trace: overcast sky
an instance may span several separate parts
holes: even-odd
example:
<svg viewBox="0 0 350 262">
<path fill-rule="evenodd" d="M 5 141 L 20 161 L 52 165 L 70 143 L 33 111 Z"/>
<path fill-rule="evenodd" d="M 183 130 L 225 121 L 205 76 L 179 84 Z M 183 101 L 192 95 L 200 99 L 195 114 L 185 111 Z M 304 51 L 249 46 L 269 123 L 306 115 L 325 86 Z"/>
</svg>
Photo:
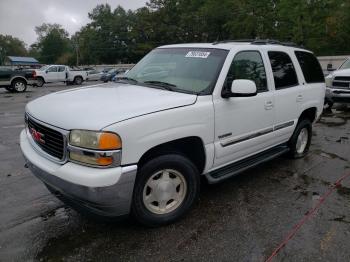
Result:
<svg viewBox="0 0 350 262">
<path fill-rule="evenodd" d="M 43 23 L 56 23 L 60 24 L 71 34 L 79 30 L 84 25 L 89 22 L 88 16 L 88 12 L 92 10 L 96 5 L 106 3 L 110 4 L 113 9 L 119 5 L 126 9 L 136 9 L 145 5 L 146 0 L 103 0 L 101 1 L 95 0 L 16 0 L 0 0 L 0 34 L 8 34 L 19 38 L 29 45 L 36 41 L 36 35 L 34 30 L 35 26 L 39 26 Z"/>
</svg>

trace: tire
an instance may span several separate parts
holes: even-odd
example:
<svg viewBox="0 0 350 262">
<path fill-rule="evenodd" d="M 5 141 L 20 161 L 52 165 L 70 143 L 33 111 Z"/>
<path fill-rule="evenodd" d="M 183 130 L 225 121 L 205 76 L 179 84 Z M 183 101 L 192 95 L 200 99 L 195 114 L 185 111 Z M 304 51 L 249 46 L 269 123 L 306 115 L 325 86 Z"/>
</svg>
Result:
<svg viewBox="0 0 350 262">
<path fill-rule="evenodd" d="M 11 87 L 14 92 L 21 93 L 26 91 L 27 87 L 27 82 L 22 79 L 14 79 L 11 84 Z"/>
<path fill-rule="evenodd" d="M 74 84 L 79 85 L 81 85 L 83 82 L 83 78 L 79 76 L 78 76 L 74 78 Z"/>
<path fill-rule="evenodd" d="M 132 203 L 132 214 L 138 222 L 146 226 L 153 227 L 169 224 L 183 217 L 190 209 L 197 199 L 200 191 L 200 180 L 198 171 L 195 165 L 187 158 L 178 154 L 169 154 L 155 157 L 140 168 L 135 184 Z"/>
<path fill-rule="evenodd" d="M 45 82 L 43 78 L 39 77 L 38 79 L 37 77 L 37 85 L 36 83 L 37 87 L 42 87 L 43 86 Z"/>
<path fill-rule="evenodd" d="M 312 125 L 309 119 L 302 119 L 297 125 L 295 130 L 289 142 L 288 143 L 290 149 L 289 153 L 290 157 L 295 159 L 304 157 L 304 156 L 308 153 L 311 141 L 312 133 Z"/>
<path fill-rule="evenodd" d="M 330 101 L 328 101 L 327 104 L 327 109 L 329 110 L 333 107 L 334 103 Z"/>
</svg>

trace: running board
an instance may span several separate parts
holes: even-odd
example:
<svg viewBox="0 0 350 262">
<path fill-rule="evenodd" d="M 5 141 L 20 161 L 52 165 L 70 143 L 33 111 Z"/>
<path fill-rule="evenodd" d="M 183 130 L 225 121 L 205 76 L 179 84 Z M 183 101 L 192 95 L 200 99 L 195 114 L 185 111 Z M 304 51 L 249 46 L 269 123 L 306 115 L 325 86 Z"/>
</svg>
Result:
<svg viewBox="0 0 350 262">
<path fill-rule="evenodd" d="M 289 148 L 285 145 L 280 145 L 254 155 L 247 158 L 228 165 L 213 171 L 206 174 L 205 175 L 209 183 L 212 184 L 217 183 L 223 180 L 239 174 L 240 173 L 250 168 L 275 158 L 289 151 Z"/>
</svg>

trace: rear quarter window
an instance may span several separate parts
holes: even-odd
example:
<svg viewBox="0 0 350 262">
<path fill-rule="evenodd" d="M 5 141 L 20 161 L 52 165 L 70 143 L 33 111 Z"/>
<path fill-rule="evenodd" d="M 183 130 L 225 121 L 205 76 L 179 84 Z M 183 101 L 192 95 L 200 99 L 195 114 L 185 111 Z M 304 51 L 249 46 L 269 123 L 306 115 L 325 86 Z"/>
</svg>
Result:
<svg viewBox="0 0 350 262">
<path fill-rule="evenodd" d="M 325 80 L 323 72 L 318 60 L 317 59 L 312 53 L 300 51 L 295 51 L 295 54 L 302 70 L 306 83 L 321 83 L 325 82 Z"/>
</svg>

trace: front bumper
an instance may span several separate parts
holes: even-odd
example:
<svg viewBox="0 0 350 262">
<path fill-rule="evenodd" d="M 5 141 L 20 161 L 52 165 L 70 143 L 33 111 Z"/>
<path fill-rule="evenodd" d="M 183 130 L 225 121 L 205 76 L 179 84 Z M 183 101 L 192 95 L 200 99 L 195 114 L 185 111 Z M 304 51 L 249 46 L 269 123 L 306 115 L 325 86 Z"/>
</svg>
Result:
<svg viewBox="0 0 350 262">
<path fill-rule="evenodd" d="M 20 146 L 27 163 L 27 165 L 35 176 L 45 183 L 49 190 L 66 203 L 70 205 L 74 208 L 80 208 L 101 216 L 114 217 L 126 215 L 130 212 L 133 190 L 137 169 L 136 165 L 121 167 L 101 169 L 88 167 L 69 162 L 62 165 L 52 162 L 41 155 L 32 147 L 25 131 L 22 131 L 20 137 Z"/>
<path fill-rule="evenodd" d="M 341 89 L 331 88 L 327 87 L 326 90 L 326 98 L 325 96 L 326 101 L 333 102 L 346 103 L 350 103 L 350 89 Z"/>
</svg>

